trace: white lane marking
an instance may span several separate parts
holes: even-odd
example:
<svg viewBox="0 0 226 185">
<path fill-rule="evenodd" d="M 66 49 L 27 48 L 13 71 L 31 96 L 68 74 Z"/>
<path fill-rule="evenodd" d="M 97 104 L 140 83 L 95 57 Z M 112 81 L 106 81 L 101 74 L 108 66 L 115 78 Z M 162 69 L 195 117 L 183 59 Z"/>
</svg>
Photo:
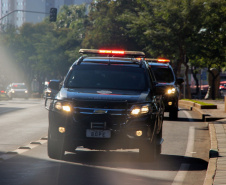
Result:
<svg viewBox="0 0 226 185">
<path fill-rule="evenodd" d="M 29 145 L 20 147 L 17 149 L 13 151 L 10 151 L 4 154 L 0 155 L 0 162 L 6 160 L 10 159 L 11 158 L 16 156 L 16 155 L 24 153 L 43 144 L 47 143 L 47 141 L 44 137 L 43 139 L 38 140 L 34 142 L 31 142 Z"/>
<path fill-rule="evenodd" d="M 182 185 L 187 173 L 190 166 L 191 165 L 187 164 L 183 163 L 184 164 L 181 164 L 180 168 L 176 175 L 172 184 L 173 185 Z M 194 126 L 190 126 L 192 127 L 189 127 L 189 131 L 188 138 L 187 146 L 185 154 L 185 157 L 192 157 L 193 150 L 194 144 L 195 134 L 195 130 Z M 189 119 L 192 119 L 191 115 L 188 112 L 184 111 L 183 111 Z"/>
</svg>

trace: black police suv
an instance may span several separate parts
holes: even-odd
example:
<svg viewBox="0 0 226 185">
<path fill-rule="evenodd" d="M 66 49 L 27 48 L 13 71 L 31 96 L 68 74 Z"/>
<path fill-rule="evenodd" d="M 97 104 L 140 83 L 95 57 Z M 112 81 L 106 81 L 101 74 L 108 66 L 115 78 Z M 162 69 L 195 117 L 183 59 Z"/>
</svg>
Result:
<svg viewBox="0 0 226 185">
<path fill-rule="evenodd" d="M 163 95 L 163 99 L 165 107 L 165 112 L 169 112 L 169 115 L 170 119 L 177 119 L 178 117 L 178 103 L 180 92 L 180 88 L 179 86 L 184 82 L 183 78 L 176 78 L 173 69 L 169 63 L 171 61 L 167 59 L 146 59 L 152 72 L 153 72 L 157 82 L 157 88 L 161 89 Z"/>
<path fill-rule="evenodd" d="M 60 80 L 59 82 L 59 80 L 52 79 L 54 80 L 50 80 L 49 84 L 51 81 L 51 86 L 54 88 L 50 88 L 48 83 L 48 86 L 47 84 L 43 91 L 43 97 L 44 99 L 49 97 L 53 97 L 51 98 L 55 97 L 55 96 L 58 92 L 59 91 L 55 89 L 58 89 L 59 85 Z"/>
<path fill-rule="evenodd" d="M 128 149 L 139 148 L 139 152 L 142 159 L 153 160 L 161 151 L 163 118 L 164 114 L 164 107 L 162 99 L 162 95 L 158 93 L 153 79 L 147 63 L 143 60 L 139 60 L 134 57 L 144 57 L 144 52 L 81 49 L 80 54 L 88 54 L 79 58 L 71 67 L 63 82 L 59 83 L 59 91 L 52 100 L 46 99 L 46 107 L 49 111 L 48 148 L 48 154 L 50 158 L 58 159 L 62 159 L 65 151 L 76 152 L 75 149 L 80 146 L 91 149 L 105 150 L 120 149 Z M 49 88 L 54 88 L 50 81 Z M 98 54 L 98 56 L 90 56 L 90 54 Z M 48 101 L 52 102 L 49 105 Z"/>
</svg>

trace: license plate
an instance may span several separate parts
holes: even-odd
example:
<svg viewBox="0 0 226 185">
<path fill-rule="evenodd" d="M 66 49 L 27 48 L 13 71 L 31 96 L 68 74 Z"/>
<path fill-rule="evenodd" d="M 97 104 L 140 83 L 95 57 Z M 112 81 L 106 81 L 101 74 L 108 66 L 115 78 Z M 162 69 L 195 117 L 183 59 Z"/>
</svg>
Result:
<svg viewBox="0 0 226 185">
<path fill-rule="evenodd" d="M 87 129 L 86 132 L 86 137 L 93 138 L 110 138 L 111 136 L 111 131 L 109 130 L 97 130 Z"/>
</svg>

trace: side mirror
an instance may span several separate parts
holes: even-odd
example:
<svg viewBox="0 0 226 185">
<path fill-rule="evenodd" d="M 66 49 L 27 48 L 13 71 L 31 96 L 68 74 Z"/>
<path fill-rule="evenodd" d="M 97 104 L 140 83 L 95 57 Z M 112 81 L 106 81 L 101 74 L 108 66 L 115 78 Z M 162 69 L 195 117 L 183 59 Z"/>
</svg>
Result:
<svg viewBox="0 0 226 185">
<path fill-rule="evenodd" d="M 60 81 L 56 80 L 58 81 L 53 80 L 55 81 L 50 81 L 49 84 L 49 88 L 54 90 L 59 91 L 60 89 Z"/>
<path fill-rule="evenodd" d="M 182 77 L 178 77 L 176 80 L 176 83 L 180 85 L 184 82 L 184 79 Z"/>
</svg>

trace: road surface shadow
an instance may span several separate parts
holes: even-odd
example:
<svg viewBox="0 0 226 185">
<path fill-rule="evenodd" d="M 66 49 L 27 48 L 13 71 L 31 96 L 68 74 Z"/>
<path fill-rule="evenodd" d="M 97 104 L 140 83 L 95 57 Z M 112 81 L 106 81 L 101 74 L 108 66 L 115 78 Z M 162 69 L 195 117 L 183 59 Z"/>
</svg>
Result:
<svg viewBox="0 0 226 185">
<path fill-rule="evenodd" d="M 208 162 L 199 158 L 189 157 L 182 156 L 176 155 L 161 154 L 156 160 L 152 162 L 148 162 L 147 160 L 140 159 L 139 154 L 138 152 L 134 152 L 126 151 L 127 152 L 119 151 L 94 151 L 90 150 L 92 151 L 78 151 L 75 153 L 68 153 L 64 156 L 63 160 L 75 163 L 80 163 L 89 165 L 106 166 L 104 167 L 121 168 L 142 169 L 155 170 L 178 171 L 182 163 L 183 164 L 189 164 L 192 166 L 197 166 L 190 169 L 188 169 L 192 171 L 195 170 L 206 170 L 208 165 Z"/>
<path fill-rule="evenodd" d="M 16 185 L 20 184 L 27 185 L 57 185 L 55 184 L 64 185 L 90 185 L 88 184 L 97 185 L 105 185 L 128 184 L 157 185 L 172 184 L 173 178 L 165 178 L 167 174 L 171 174 L 180 170 L 181 164 L 190 164 L 190 168 L 184 170 L 197 172 L 207 169 L 207 162 L 197 158 L 163 154 L 154 162 L 140 162 L 138 152 L 110 151 L 79 151 L 75 154 L 71 153 L 66 154 L 63 160 L 54 160 L 18 155 L 10 159 L 0 161 L 0 184 L 9 185 Z M 0 153 L 0 155 L 4 153 Z"/>
<path fill-rule="evenodd" d="M 12 112 L 24 109 L 25 108 L 11 107 L 0 107 L 0 115 Z"/>
<path fill-rule="evenodd" d="M 192 122 L 190 121 L 195 122 L 203 122 L 202 119 L 196 119 L 184 118 L 180 118 L 180 117 L 176 119 L 171 119 L 168 117 L 164 116 L 164 120 L 169 121 L 185 122 Z"/>
</svg>

